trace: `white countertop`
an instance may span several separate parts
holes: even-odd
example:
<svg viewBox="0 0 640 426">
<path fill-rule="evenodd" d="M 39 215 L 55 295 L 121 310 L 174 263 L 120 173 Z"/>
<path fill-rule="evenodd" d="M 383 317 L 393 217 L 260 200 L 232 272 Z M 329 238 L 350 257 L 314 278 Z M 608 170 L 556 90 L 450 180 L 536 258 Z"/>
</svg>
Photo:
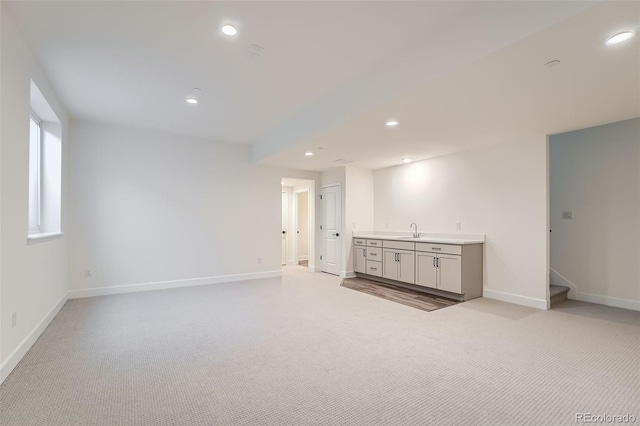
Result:
<svg viewBox="0 0 640 426">
<path fill-rule="evenodd" d="M 373 232 L 353 232 L 353 238 L 377 239 L 384 240 L 391 240 L 400 241 L 419 242 L 462 245 L 469 244 L 483 244 L 485 241 L 485 235 L 455 234 L 423 234 L 418 238 L 414 238 L 406 234 L 379 233 Z"/>
</svg>

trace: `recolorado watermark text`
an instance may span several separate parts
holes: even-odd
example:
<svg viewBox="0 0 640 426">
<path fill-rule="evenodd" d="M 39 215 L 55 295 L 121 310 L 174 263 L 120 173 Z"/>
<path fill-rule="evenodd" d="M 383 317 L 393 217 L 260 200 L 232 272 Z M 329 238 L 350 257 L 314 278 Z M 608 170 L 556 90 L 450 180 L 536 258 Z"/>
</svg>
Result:
<svg viewBox="0 0 640 426">
<path fill-rule="evenodd" d="M 585 424 L 622 424 L 635 423 L 637 419 L 635 415 L 627 413 L 625 414 L 614 414 L 614 415 L 603 413 L 604 414 L 582 413 L 575 413 L 575 422 Z"/>
</svg>

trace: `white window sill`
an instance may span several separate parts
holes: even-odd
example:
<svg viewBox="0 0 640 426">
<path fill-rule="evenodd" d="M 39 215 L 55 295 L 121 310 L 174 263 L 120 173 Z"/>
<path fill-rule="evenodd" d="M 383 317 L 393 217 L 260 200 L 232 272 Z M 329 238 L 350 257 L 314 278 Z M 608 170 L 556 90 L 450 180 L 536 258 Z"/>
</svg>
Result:
<svg viewBox="0 0 640 426">
<path fill-rule="evenodd" d="M 62 232 L 53 232 L 51 233 L 44 233 L 32 234 L 28 235 L 27 240 L 27 244 L 30 245 L 41 243 L 61 238 L 63 234 Z"/>
</svg>

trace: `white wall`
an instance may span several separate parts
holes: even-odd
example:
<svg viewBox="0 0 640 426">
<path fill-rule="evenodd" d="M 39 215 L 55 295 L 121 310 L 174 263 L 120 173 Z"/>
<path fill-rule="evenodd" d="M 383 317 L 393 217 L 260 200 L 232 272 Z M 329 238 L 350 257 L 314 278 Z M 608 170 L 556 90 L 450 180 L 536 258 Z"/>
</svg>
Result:
<svg viewBox="0 0 640 426">
<path fill-rule="evenodd" d="M 62 123 L 63 150 L 62 191 L 62 231 L 66 229 L 67 142 L 68 120 L 66 115 L 25 41 L 2 3 L 1 8 L 1 48 L 2 54 L 0 90 L 2 94 L 0 111 L 2 126 L 0 136 L 1 162 L 0 166 L 1 194 L 2 203 L 0 209 L 1 254 L 0 293 L 0 380 L 4 379 L 41 332 L 56 309 L 60 307 L 66 296 L 67 286 L 67 237 L 27 246 L 28 200 L 28 167 L 30 84 L 33 79 Z M 17 311 L 17 327 L 11 327 L 11 315 Z"/>
<path fill-rule="evenodd" d="M 374 228 L 374 173 L 372 170 L 364 169 L 352 166 L 347 166 L 345 171 L 346 193 L 346 206 L 345 211 L 346 217 L 345 221 L 346 225 L 344 232 L 345 253 L 347 254 L 344 269 L 348 275 L 354 274 L 353 269 L 353 263 L 352 236 L 354 232 L 361 231 L 372 231 Z"/>
<path fill-rule="evenodd" d="M 352 166 L 344 166 L 330 169 L 322 173 L 322 186 L 340 183 L 342 192 L 342 243 L 341 276 L 353 276 L 352 235 L 354 231 L 371 231 L 374 227 L 374 199 L 373 195 L 374 179 L 373 171 Z"/>
<path fill-rule="evenodd" d="M 573 289 L 569 297 L 618 306 L 640 309 L 640 272 L 638 268 L 640 256 L 640 118 L 553 136 L 549 140 L 550 194 L 551 245 L 551 268 L 567 280 Z M 562 219 L 562 211 L 572 211 L 573 219 Z M 557 284 L 568 284 L 560 278 Z"/>
<path fill-rule="evenodd" d="M 248 146 L 218 143 L 207 140 L 155 132 L 73 121 L 70 153 L 71 175 L 70 284 L 72 290 L 215 277 L 237 274 L 262 273 L 281 270 L 281 180 L 282 176 L 317 180 L 317 173 L 264 167 L 248 164 Z M 89 279 L 84 276 L 84 268 L 90 268 L 93 276 Z"/>
<path fill-rule="evenodd" d="M 548 233 L 547 218 L 547 163 L 546 136 L 524 139 L 518 143 L 504 144 L 375 171 L 374 180 L 375 229 L 410 232 L 409 223 L 417 222 L 420 232 L 455 233 L 457 221 L 462 223 L 461 233 L 486 234 L 484 269 L 484 296 L 546 309 L 548 286 L 547 246 Z"/>
</svg>

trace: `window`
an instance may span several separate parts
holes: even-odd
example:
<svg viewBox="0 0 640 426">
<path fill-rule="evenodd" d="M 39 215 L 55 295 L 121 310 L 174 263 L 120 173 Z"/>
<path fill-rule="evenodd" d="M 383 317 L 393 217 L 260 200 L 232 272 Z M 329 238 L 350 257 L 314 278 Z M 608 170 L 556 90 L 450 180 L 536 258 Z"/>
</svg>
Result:
<svg viewBox="0 0 640 426">
<path fill-rule="evenodd" d="M 28 226 L 27 239 L 29 243 L 40 242 L 59 237 L 61 233 L 62 165 L 62 127 L 59 119 L 34 82 L 31 81 L 31 113 L 29 119 L 29 148 L 28 165 L 29 169 L 28 194 Z"/>
</svg>

